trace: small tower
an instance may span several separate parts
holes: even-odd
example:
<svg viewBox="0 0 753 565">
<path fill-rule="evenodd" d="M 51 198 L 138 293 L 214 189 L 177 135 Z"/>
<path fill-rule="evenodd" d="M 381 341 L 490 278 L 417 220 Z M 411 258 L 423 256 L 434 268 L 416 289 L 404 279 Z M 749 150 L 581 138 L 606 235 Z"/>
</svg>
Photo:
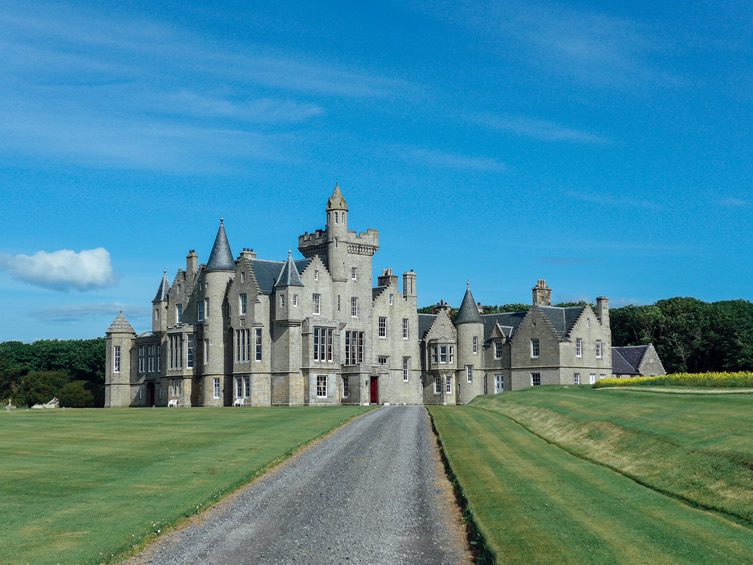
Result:
<svg viewBox="0 0 753 565">
<path fill-rule="evenodd" d="M 132 395 L 130 379 L 131 373 L 131 360 L 133 344 L 136 336 L 135 332 L 121 310 L 106 331 L 106 364 L 105 387 L 105 407 L 130 407 Z"/>
<path fill-rule="evenodd" d="M 232 346 L 227 333 L 224 304 L 228 283 L 232 279 L 235 269 L 235 264 L 224 226 L 224 222 L 221 217 L 217 234 L 207 264 L 204 277 L 204 311 L 203 346 L 199 349 L 205 356 L 202 361 L 203 402 L 205 406 L 224 406 L 224 396 L 226 388 L 225 375 L 230 373 Z M 216 393 L 215 379 L 219 379 L 219 396 Z"/>
<path fill-rule="evenodd" d="M 299 288 L 304 286 L 301 279 L 295 263 L 292 258 L 292 253 L 289 249 L 287 259 L 282 268 L 275 284 L 275 292 L 276 302 L 274 310 L 276 320 L 285 320 L 289 319 L 298 320 L 302 318 L 301 312 L 302 308 L 299 303 L 301 292 Z"/>
<path fill-rule="evenodd" d="M 412 298 L 416 298 L 417 294 L 416 287 L 416 273 L 412 270 L 403 273 L 403 295 L 405 299 Z"/>
<path fill-rule="evenodd" d="M 551 289 L 547 285 L 545 280 L 539 279 L 532 290 L 533 306 L 551 306 Z"/>
<path fill-rule="evenodd" d="M 167 325 L 168 293 L 169 295 L 170 285 L 165 271 L 163 271 L 163 276 L 153 301 L 152 326 L 152 331 L 156 333 L 162 333 L 166 331 Z"/>
<path fill-rule="evenodd" d="M 335 282 L 346 282 L 345 261 L 347 253 L 347 246 L 345 241 L 348 231 L 348 206 L 337 183 L 334 190 L 327 203 L 327 244 L 328 268 Z"/>
<path fill-rule="evenodd" d="M 458 394 L 457 399 L 458 403 L 465 404 L 469 402 L 476 396 L 483 394 L 484 389 L 483 354 L 483 345 L 484 329 L 483 320 L 479 312 L 477 304 L 471 292 L 469 281 L 466 291 L 454 323 L 457 329 L 458 362 L 457 383 Z"/>
</svg>

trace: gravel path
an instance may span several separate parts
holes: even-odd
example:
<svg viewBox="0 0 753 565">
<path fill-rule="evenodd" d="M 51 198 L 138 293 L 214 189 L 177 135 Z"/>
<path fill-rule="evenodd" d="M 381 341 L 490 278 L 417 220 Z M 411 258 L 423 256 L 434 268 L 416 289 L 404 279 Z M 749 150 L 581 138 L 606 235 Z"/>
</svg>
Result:
<svg viewBox="0 0 753 565">
<path fill-rule="evenodd" d="M 166 535 L 133 559 L 132 563 L 460 563 L 470 561 L 463 529 L 450 487 L 442 468 L 426 411 L 421 406 L 384 407 L 357 419 L 287 462 L 182 529 Z"/>
</svg>

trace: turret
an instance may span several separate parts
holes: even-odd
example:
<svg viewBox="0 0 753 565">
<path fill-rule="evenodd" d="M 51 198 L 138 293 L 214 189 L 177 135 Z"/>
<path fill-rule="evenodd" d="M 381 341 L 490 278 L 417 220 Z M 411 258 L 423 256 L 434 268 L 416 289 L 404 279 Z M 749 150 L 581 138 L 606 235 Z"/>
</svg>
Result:
<svg viewBox="0 0 753 565">
<path fill-rule="evenodd" d="M 483 320 L 479 312 L 477 304 L 471 292 L 469 281 L 466 291 L 454 323 L 457 329 L 458 363 L 457 383 L 458 389 L 458 402 L 464 404 L 469 402 L 476 396 L 483 394 L 484 389 L 483 356 L 483 343 L 484 331 Z"/>
<path fill-rule="evenodd" d="M 165 332 L 167 328 L 168 294 L 170 289 L 170 285 L 165 271 L 163 271 L 163 276 L 153 301 L 152 324 L 152 331 L 156 333 L 159 332 Z"/>
<path fill-rule="evenodd" d="M 121 310 L 106 331 L 106 364 L 105 387 L 105 407 L 128 407 L 131 403 L 131 389 L 130 384 L 131 366 L 131 353 L 136 335 L 131 325 Z"/>
<path fill-rule="evenodd" d="M 330 234 L 338 234 L 336 235 L 346 234 L 348 230 L 347 218 L 348 214 L 348 206 L 343 196 L 338 183 L 337 183 L 333 192 L 327 203 L 327 228 Z"/>
<path fill-rule="evenodd" d="M 547 287 L 546 281 L 540 278 L 532 290 L 533 306 L 551 306 L 551 289 Z"/>
<path fill-rule="evenodd" d="M 347 218 L 348 214 L 348 207 L 340 189 L 339 184 L 336 184 L 333 194 L 328 200 L 327 207 L 327 245 L 328 267 L 334 282 L 346 282 L 345 264 L 345 260 L 347 253 L 347 245 L 344 240 L 348 232 Z"/>
<path fill-rule="evenodd" d="M 289 250 L 287 259 L 282 268 L 275 284 L 275 296 L 276 300 L 275 309 L 275 319 L 279 321 L 286 320 L 298 320 L 302 319 L 300 302 L 303 284 L 296 266 L 292 258 L 292 252 Z"/>
</svg>

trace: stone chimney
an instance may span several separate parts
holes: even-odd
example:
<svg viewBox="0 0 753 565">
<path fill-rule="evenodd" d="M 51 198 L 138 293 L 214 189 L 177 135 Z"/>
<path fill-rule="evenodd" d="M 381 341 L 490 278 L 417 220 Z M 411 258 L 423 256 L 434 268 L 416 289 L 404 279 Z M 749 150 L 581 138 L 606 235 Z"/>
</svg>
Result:
<svg viewBox="0 0 753 565">
<path fill-rule="evenodd" d="M 603 296 L 601 296 L 596 298 L 596 314 L 600 321 L 603 327 L 609 327 L 610 321 L 608 298 Z"/>
<path fill-rule="evenodd" d="M 257 256 L 255 252 L 252 248 L 243 248 L 242 252 L 241 253 L 241 258 L 247 260 L 256 259 Z"/>
<path fill-rule="evenodd" d="M 186 257 L 186 270 L 188 274 L 195 274 L 198 269 L 198 258 L 195 250 L 191 249 Z"/>
<path fill-rule="evenodd" d="M 393 272 L 391 268 L 385 268 L 382 275 L 378 277 L 378 287 L 386 287 L 391 284 L 397 287 L 398 283 L 398 278 Z"/>
<path fill-rule="evenodd" d="M 551 306 L 551 289 L 547 287 L 546 281 L 540 278 L 535 285 L 532 290 L 533 300 L 533 306 Z"/>
<path fill-rule="evenodd" d="M 403 274 L 403 295 L 405 298 L 412 297 L 416 298 L 416 274 L 411 268 L 411 270 Z"/>
</svg>

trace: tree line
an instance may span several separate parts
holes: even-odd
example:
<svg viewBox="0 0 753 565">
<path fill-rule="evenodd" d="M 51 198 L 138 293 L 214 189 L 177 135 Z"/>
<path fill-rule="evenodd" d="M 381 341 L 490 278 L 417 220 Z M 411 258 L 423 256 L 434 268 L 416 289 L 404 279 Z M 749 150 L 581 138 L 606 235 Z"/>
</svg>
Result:
<svg viewBox="0 0 753 565">
<path fill-rule="evenodd" d="M 667 372 L 753 371 L 753 303 L 746 300 L 734 300 L 709 302 L 687 297 L 677 297 L 657 301 L 651 305 L 618 307 L 610 309 L 612 344 L 616 346 L 654 344 Z M 528 304 L 483 305 L 483 313 L 517 312 L 526 311 L 532 307 Z M 437 306 L 427 306 L 418 311 L 424 313 L 431 313 Z M 586 304 L 581 303 L 560 303 L 555 306 L 570 306 Z"/>
</svg>

